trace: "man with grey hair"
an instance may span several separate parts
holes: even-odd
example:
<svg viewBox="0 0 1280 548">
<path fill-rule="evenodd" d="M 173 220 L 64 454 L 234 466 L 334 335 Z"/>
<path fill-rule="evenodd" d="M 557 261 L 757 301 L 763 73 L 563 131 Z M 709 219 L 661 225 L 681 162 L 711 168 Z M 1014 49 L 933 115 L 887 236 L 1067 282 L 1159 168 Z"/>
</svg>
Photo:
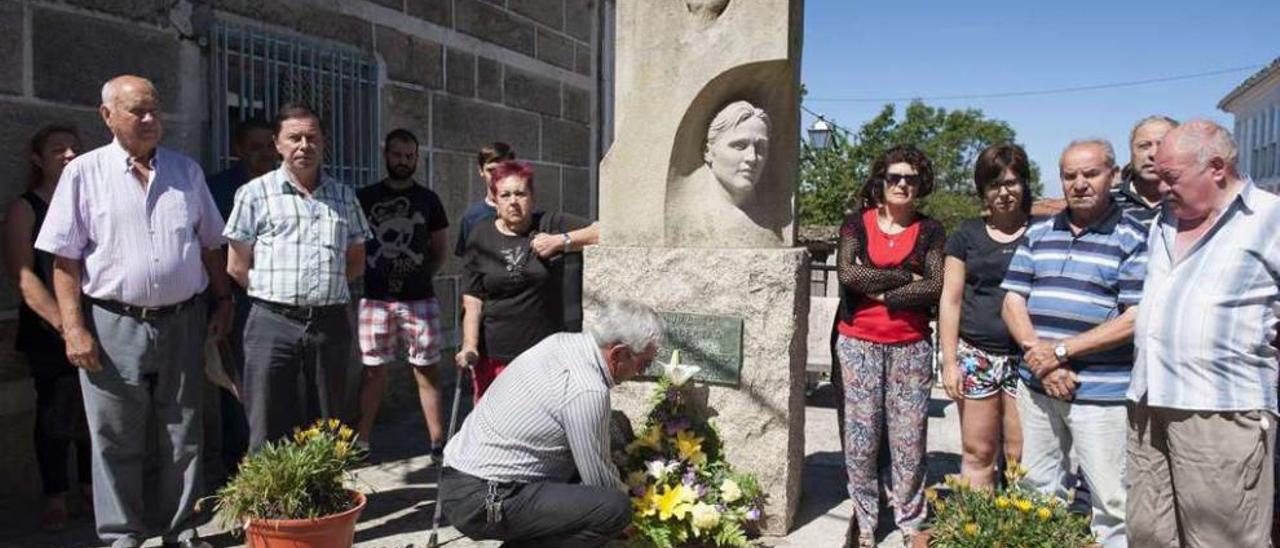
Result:
<svg viewBox="0 0 1280 548">
<path fill-rule="evenodd" d="M 98 536 L 116 548 L 136 548 L 157 532 L 167 547 L 203 547 L 190 517 L 200 489 L 201 408 L 203 349 L 207 336 L 217 340 L 227 332 L 232 310 L 221 237 L 223 222 L 198 164 L 188 157 L 158 145 L 162 132 L 159 97 L 150 80 L 125 74 L 105 84 L 100 114 L 114 137 L 113 142 L 80 156 L 66 166 L 35 246 L 56 256 L 53 277 L 69 362 L 79 367 L 92 443 L 94 509 Z M 204 291 L 210 287 L 217 306 L 212 318 L 207 315 Z"/>
<path fill-rule="evenodd" d="M 1074 141 L 1062 152 L 1060 174 L 1068 209 L 1029 227 L 1009 266 L 1002 287 L 1006 292 L 1002 316 L 1011 334 L 1026 352 L 1019 373 L 1023 384 L 1018 392 L 1018 407 L 1023 429 L 1023 463 L 1028 471 L 1024 481 L 1029 487 L 1065 498 L 1068 457 L 1073 454 L 1092 490 L 1091 528 L 1105 547 L 1126 547 L 1124 470 L 1125 394 L 1133 361 L 1131 338 L 1135 311 L 1127 308 L 1138 303 L 1144 274 L 1146 233 L 1140 223 L 1111 202 L 1108 188 L 1117 171 L 1112 146 L 1102 139 Z"/>
<path fill-rule="evenodd" d="M 1112 200 L 1128 213 L 1148 228 L 1160 210 L 1161 199 L 1159 187 L 1160 179 L 1155 168 L 1155 158 L 1165 134 L 1179 125 L 1177 121 L 1165 115 L 1152 115 L 1139 120 L 1132 129 L 1129 142 L 1130 152 L 1130 161 L 1121 172 L 1121 181 L 1111 189 Z"/>
<path fill-rule="evenodd" d="M 512 545 L 548 547 L 600 547 L 619 535 L 630 524 L 631 508 L 625 486 L 610 459 L 610 389 L 644 370 L 652 361 L 662 337 L 662 321 L 648 306 L 628 301 L 606 303 L 586 333 L 561 333 L 548 337 L 516 358 L 489 388 L 454 438 L 446 446 L 441 484 L 443 512 L 457 529 L 473 539 L 509 540 Z M 581 483 L 570 483 L 576 475 Z"/>
<path fill-rule="evenodd" d="M 1130 530 L 1136 546 L 1268 546 L 1272 518 L 1274 479 L 1272 464 L 1277 406 L 1277 351 L 1271 344 L 1277 332 L 1280 303 L 1280 230 L 1280 198 L 1263 191 L 1236 170 L 1237 148 L 1227 130 L 1212 122 L 1195 119 L 1167 133 L 1155 160 L 1166 207 L 1151 230 L 1148 272 L 1135 327 L 1136 360 L 1129 389 L 1128 448 Z"/>
</svg>

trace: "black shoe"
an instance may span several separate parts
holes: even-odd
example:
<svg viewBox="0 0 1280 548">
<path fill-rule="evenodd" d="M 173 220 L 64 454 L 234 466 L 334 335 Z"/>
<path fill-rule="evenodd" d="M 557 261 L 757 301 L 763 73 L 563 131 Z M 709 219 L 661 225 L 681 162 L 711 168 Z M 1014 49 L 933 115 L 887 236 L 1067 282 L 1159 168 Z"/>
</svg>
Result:
<svg viewBox="0 0 1280 548">
<path fill-rule="evenodd" d="M 213 548 L 212 545 L 198 538 L 195 538 L 186 540 L 174 542 L 165 542 L 162 544 L 162 548 Z"/>
</svg>

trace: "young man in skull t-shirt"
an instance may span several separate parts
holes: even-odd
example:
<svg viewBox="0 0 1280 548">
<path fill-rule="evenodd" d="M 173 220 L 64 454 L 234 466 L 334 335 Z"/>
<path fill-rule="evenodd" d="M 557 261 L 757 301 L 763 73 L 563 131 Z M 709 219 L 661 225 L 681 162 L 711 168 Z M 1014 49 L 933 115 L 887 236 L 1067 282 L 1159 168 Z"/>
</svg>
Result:
<svg viewBox="0 0 1280 548">
<path fill-rule="evenodd" d="M 418 161 L 418 142 L 407 130 L 397 129 L 387 136 L 384 152 L 388 178 L 358 191 L 358 196 L 375 237 L 368 243 L 364 284 L 365 292 L 359 308 L 359 342 L 365 367 L 360 392 L 361 416 L 358 425 L 358 439 L 367 444 L 386 381 L 386 369 L 382 366 L 397 359 L 398 348 L 402 345 L 413 370 L 434 456 L 441 454 L 444 435 L 436 370 L 440 357 L 440 305 L 434 294 L 432 278 L 444 263 L 447 253 L 446 230 L 448 223 L 441 201 L 433 191 L 412 180 Z"/>
</svg>

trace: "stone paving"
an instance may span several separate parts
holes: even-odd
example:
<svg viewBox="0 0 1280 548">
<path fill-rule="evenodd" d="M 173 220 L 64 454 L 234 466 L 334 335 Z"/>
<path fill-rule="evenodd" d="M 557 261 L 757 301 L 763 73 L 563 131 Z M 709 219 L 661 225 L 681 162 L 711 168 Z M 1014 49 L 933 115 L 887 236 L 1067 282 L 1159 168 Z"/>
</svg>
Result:
<svg viewBox="0 0 1280 548">
<path fill-rule="evenodd" d="M 372 548 L 424 548 L 427 544 L 434 504 L 437 469 L 424 456 L 428 448 L 420 417 L 380 423 L 373 437 L 372 463 L 358 471 L 358 486 L 369 494 L 369 503 L 363 513 L 355 535 L 356 546 Z M 779 548 L 820 548 L 841 546 L 852 507 L 844 491 L 843 463 L 836 431 L 836 415 L 829 385 L 823 385 L 810 397 L 806 413 L 806 458 L 803 481 L 804 495 L 792 532 L 786 536 L 760 539 L 763 545 Z M 956 407 L 937 389 L 931 402 L 929 428 L 929 482 L 940 481 L 943 474 L 958 472 L 960 446 Z M 42 533 L 9 519 L 0 524 L 0 548 L 75 548 L 100 546 L 93 534 L 90 519 L 82 518 L 73 521 L 67 531 L 57 534 Z M 470 541 L 451 528 L 443 527 L 440 532 L 441 546 L 452 548 L 491 548 L 500 545 L 496 542 Z M 240 546 L 242 542 L 210 523 L 200 529 L 203 537 L 216 547 Z M 891 513 L 882 508 L 881 547 L 902 547 L 900 535 L 893 531 Z M 26 523 L 32 524 L 39 505 L 34 502 Z M 159 546 L 158 540 L 152 540 L 147 546 Z"/>
</svg>

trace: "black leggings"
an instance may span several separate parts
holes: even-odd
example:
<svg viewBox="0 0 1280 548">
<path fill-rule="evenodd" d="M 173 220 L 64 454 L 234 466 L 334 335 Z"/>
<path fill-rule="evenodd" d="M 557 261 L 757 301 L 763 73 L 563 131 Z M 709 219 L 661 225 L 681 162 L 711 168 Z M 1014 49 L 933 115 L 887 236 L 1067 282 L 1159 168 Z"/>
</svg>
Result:
<svg viewBox="0 0 1280 548">
<path fill-rule="evenodd" d="M 45 495 L 50 495 L 68 492 L 70 485 L 67 468 L 68 450 L 73 443 L 76 447 L 76 459 L 77 479 L 81 484 L 91 483 L 90 448 L 79 382 L 78 369 L 71 365 L 61 356 L 53 357 L 28 355 L 37 396 L 37 412 L 34 432 L 36 453 Z"/>
</svg>

